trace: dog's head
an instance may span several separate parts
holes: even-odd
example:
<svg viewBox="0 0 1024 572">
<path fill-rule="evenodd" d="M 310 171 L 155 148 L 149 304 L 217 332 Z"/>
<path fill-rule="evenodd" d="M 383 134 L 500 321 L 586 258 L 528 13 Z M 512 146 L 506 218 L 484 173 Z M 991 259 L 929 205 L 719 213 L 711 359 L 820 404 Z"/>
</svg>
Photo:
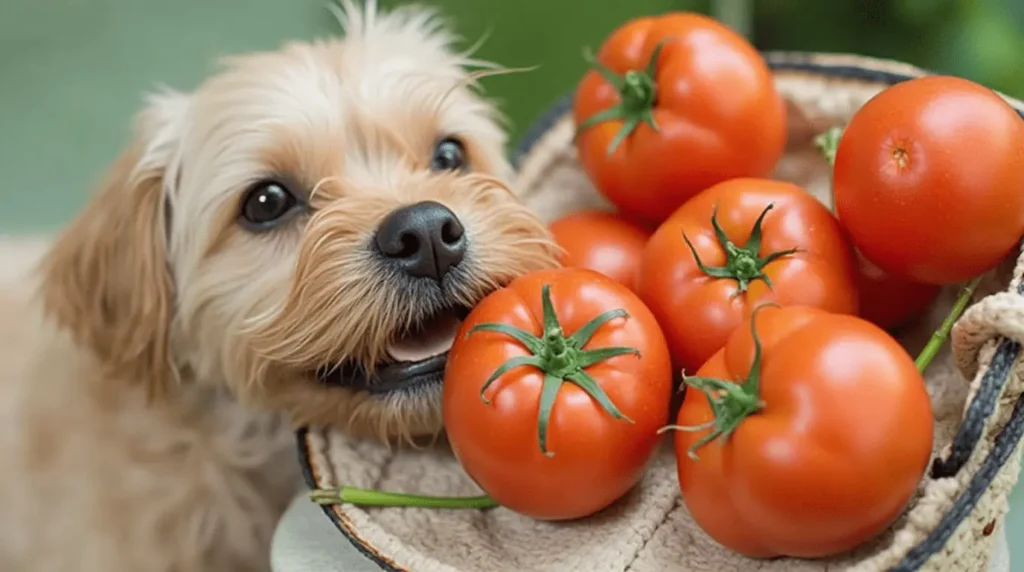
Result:
<svg viewBox="0 0 1024 572">
<path fill-rule="evenodd" d="M 346 33 L 338 40 L 288 45 L 279 51 L 234 58 L 191 94 L 167 93 L 152 98 L 139 117 L 136 139 L 114 165 L 103 188 L 59 238 L 44 266 L 44 299 L 49 312 L 106 363 L 112 383 L 143 383 L 156 394 L 175 391 L 179 383 L 224 382 L 245 402 L 286 412 L 297 424 L 334 424 L 355 433 L 404 438 L 440 430 L 439 394 L 446 353 L 461 318 L 476 301 L 521 273 L 556 264 L 545 226 L 520 203 L 506 183 L 512 171 L 504 156 L 504 137 L 495 109 L 474 90 L 478 63 L 452 50 L 452 37 L 431 13 L 413 7 L 385 13 L 346 5 L 338 12 Z"/>
</svg>

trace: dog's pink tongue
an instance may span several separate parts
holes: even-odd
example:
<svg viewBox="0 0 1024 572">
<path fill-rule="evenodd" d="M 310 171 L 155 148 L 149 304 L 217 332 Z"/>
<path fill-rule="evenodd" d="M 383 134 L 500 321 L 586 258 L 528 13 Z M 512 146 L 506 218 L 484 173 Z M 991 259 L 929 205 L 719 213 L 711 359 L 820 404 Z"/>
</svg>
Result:
<svg viewBox="0 0 1024 572">
<path fill-rule="evenodd" d="M 458 330 L 460 323 L 458 319 L 450 315 L 444 315 L 434 319 L 415 331 L 389 345 L 388 352 L 391 358 L 399 362 L 409 362 L 420 361 L 445 352 L 451 348 Z"/>
</svg>

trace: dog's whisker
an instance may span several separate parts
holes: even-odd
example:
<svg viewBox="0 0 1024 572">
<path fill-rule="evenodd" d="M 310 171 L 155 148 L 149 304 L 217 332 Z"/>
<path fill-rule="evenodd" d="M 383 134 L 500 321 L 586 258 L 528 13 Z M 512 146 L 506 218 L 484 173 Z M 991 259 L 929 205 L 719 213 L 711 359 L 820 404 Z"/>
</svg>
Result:
<svg viewBox="0 0 1024 572">
<path fill-rule="evenodd" d="M 317 182 L 310 191 L 307 201 L 312 204 L 316 198 L 322 187 L 328 183 L 333 182 L 340 185 L 341 183 L 341 178 L 337 176 L 326 176 L 317 181 Z"/>
<path fill-rule="evenodd" d="M 478 87 L 478 81 L 488 77 L 530 72 L 536 70 L 540 66 L 534 66 L 530 67 L 512 68 L 497 67 L 472 71 L 464 76 L 455 80 L 452 84 L 437 100 L 432 109 L 432 114 L 439 114 L 450 99 L 452 95 L 470 86 Z"/>
<path fill-rule="evenodd" d="M 478 50 L 482 48 L 486 41 L 490 39 L 493 29 L 490 24 L 488 26 L 476 41 L 465 50 L 464 50 L 457 55 L 462 59 L 468 61 L 474 61 L 473 56 Z"/>
<path fill-rule="evenodd" d="M 509 67 L 503 67 L 491 69 L 476 70 L 468 74 L 467 79 L 474 82 L 478 80 L 490 77 L 515 74 L 520 73 L 528 73 L 540 69 L 540 65 L 532 65 L 534 66 L 517 67 L 513 68 Z"/>
</svg>

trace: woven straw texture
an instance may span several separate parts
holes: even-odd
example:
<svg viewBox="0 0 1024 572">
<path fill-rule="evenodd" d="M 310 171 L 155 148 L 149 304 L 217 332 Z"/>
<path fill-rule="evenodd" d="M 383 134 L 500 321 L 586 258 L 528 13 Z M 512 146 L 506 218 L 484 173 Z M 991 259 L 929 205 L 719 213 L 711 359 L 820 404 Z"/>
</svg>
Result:
<svg viewBox="0 0 1024 572">
<path fill-rule="evenodd" d="M 825 561 L 774 560 L 765 562 L 746 559 L 720 548 L 691 521 L 680 499 L 673 457 L 667 445 L 637 489 L 608 509 L 582 522 L 541 523 L 505 510 L 469 511 L 394 508 L 378 509 L 338 506 L 324 509 L 341 531 L 338 542 L 350 541 L 385 569 L 424 572 L 517 571 L 662 571 L 723 572 L 747 570 L 813 571 L 952 570 L 969 572 L 987 569 L 995 527 L 1008 510 L 1007 498 L 1018 477 L 1024 405 L 1016 405 L 1024 387 L 1018 360 L 1024 335 L 1024 297 L 1020 296 L 1023 262 L 1012 259 L 986 277 L 973 303 L 954 329 L 952 342 L 928 369 L 927 380 L 935 415 L 935 463 L 906 514 L 886 533 L 853 553 Z M 860 105 L 890 84 L 924 73 L 904 64 L 850 56 L 774 53 L 765 55 L 775 72 L 777 86 L 789 103 L 789 146 L 773 177 L 798 183 L 830 206 L 829 168 L 812 143 L 814 136 L 832 126 L 844 124 Z M 334 430 L 301 431 L 299 443 L 310 486 L 348 485 L 427 494 L 460 495 L 480 493 L 442 444 L 429 450 L 389 449 L 379 444 L 353 440 Z M 606 206 L 579 168 L 571 141 L 573 129 L 564 100 L 536 125 L 516 158 L 519 169 L 517 188 L 526 202 L 547 221 L 581 207 Z M 952 289 L 943 294 L 931 313 L 899 337 L 909 351 L 916 354 L 946 313 L 957 292 Z M 1020 111 L 1024 104 L 1010 101 Z"/>
</svg>

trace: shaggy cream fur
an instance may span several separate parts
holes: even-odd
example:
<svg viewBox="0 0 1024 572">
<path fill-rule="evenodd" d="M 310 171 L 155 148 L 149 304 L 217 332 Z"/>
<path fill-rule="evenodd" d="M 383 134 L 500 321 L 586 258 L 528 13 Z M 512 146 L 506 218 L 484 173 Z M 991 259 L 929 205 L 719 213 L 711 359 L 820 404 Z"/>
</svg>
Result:
<svg viewBox="0 0 1024 572">
<path fill-rule="evenodd" d="M 98 193 L 58 237 L 48 240 L 6 240 L 0 250 L 0 566 L 4 572 L 224 572 L 266 569 L 272 528 L 299 485 L 292 430 L 298 424 L 335 425 L 354 435 L 409 440 L 441 431 L 437 386 L 379 393 L 321 384 L 315 370 L 345 361 L 372 371 L 386 356 L 386 348 L 432 304 L 469 305 L 518 274 L 554 264 L 554 250 L 545 229 L 508 189 L 503 130 L 493 106 L 478 95 L 474 81 L 496 70 L 452 49 L 454 38 L 432 11 L 411 7 L 386 13 L 345 3 L 336 10 L 345 32 L 340 39 L 290 44 L 277 51 L 234 57 L 192 93 L 164 92 L 151 97 L 139 115 L 135 137 L 111 168 Z M 461 221 L 469 247 L 457 277 L 428 293 L 387 274 L 368 246 L 380 221 L 396 209 L 425 199 L 444 203 Z M 270 228 L 256 230 L 239 219 L 250 190 L 266 179 L 278 182 L 297 196 L 296 213 Z M 466 149 L 469 170 L 441 173 L 430 164 L 438 139 L 456 136 Z"/>
</svg>

